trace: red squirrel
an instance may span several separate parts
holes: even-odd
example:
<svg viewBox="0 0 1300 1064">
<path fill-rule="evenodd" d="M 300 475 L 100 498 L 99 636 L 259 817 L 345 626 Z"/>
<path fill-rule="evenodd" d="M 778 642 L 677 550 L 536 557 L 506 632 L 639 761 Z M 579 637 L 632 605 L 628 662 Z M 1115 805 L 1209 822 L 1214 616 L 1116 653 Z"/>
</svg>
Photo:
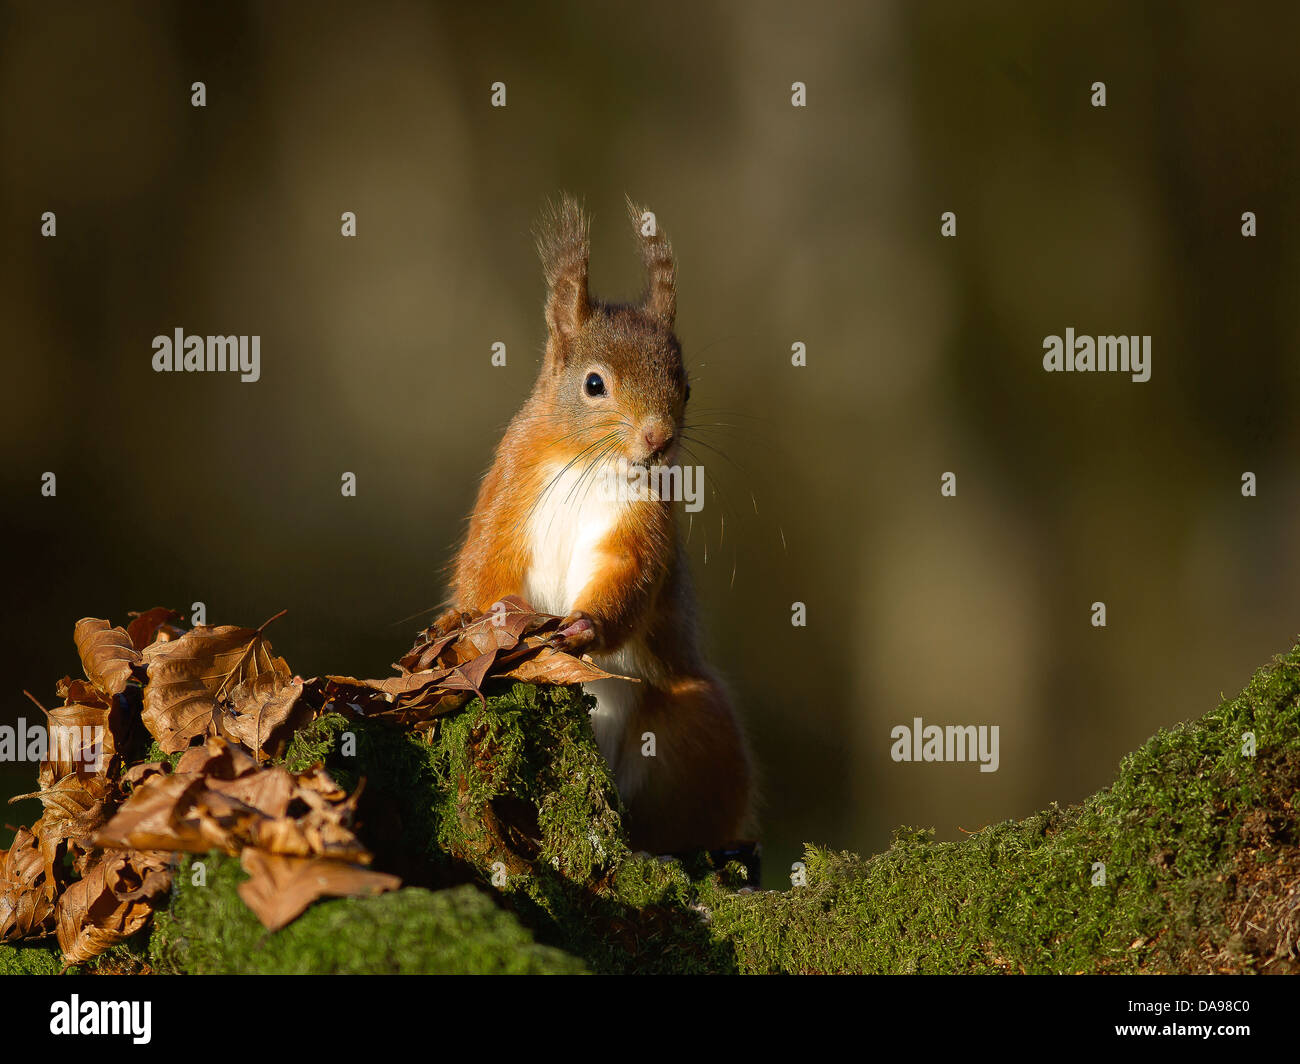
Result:
<svg viewBox="0 0 1300 1064">
<path fill-rule="evenodd" d="M 547 337 L 544 360 L 532 393 L 509 425 L 481 486 L 465 542 L 455 562 L 449 608 L 436 623 L 445 631 L 466 612 L 485 612 L 507 595 L 519 595 L 536 609 L 564 617 L 555 640 L 570 652 L 588 654 L 602 669 L 640 680 L 606 679 L 585 685 L 597 701 L 591 719 L 597 744 L 610 765 L 627 811 L 631 845 L 658 853 L 723 846 L 752 830 L 753 773 L 749 749 L 726 692 L 700 652 L 694 594 L 671 500 L 655 492 L 611 492 L 618 476 L 672 466 L 678 452 L 690 388 L 675 330 L 675 263 L 669 243 L 652 218 L 627 200 L 649 281 L 642 300 L 633 306 L 599 302 L 588 293 L 589 223 L 578 203 L 566 195 L 544 215 L 535 233 L 548 288 L 545 310 Z M 644 733 L 654 733 L 654 756 L 643 754 Z"/>
</svg>

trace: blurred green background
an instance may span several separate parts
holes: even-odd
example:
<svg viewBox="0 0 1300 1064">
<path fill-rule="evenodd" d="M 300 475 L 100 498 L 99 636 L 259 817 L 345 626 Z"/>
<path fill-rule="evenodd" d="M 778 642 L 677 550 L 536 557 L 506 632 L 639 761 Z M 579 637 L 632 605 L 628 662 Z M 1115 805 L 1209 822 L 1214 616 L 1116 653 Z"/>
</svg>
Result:
<svg viewBox="0 0 1300 1064">
<path fill-rule="evenodd" d="M 625 191 L 652 206 L 679 253 L 679 327 L 707 440 L 727 454 L 705 468 L 718 492 L 691 544 L 712 656 L 732 684 L 764 771 L 767 882 L 778 886 L 805 840 L 871 853 L 901 824 L 935 826 L 941 838 L 1093 792 L 1153 729 L 1204 713 L 1300 631 L 1297 294 L 1300 9 L 1288 4 L 731 3 L 495 5 L 381 3 L 7 4 L 0 10 L 0 311 L 4 332 L 4 647 L 0 723 L 35 714 L 20 690 L 54 704 L 53 682 L 78 668 L 71 637 L 76 618 L 204 601 L 210 622 L 256 624 L 287 606 L 272 641 L 300 674 L 383 675 L 444 594 L 443 574 L 500 431 L 530 388 L 543 340 L 541 279 L 528 228 L 547 197 L 568 188 L 594 213 L 592 291 L 611 298 L 635 296 L 641 276 L 621 204 Z M 1153 335 L 1152 380 L 1042 373 L 1042 337 L 1065 330 Z M 151 372 L 152 337 L 175 330 L 262 336 L 262 381 Z M 934 724 L 999 724 L 1001 769 L 892 763 L 889 730 L 918 716 Z M 0 795 L 32 789 L 33 767 L 1 767 Z M 30 823 L 39 808 L 23 802 L 0 819 Z M 942 472 L 958 473 L 958 498 L 939 497 Z M 957 238 L 939 237 L 941 212 L 957 212 Z M 1109 627 L 1090 627 L 1092 601 L 1107 602 Z M 358 474 L 358 498 L 340 497 L 341 472 Z M 342 211 L 358 214 L 357 238 L 339 236 Z M 207 83 L 207 108 L 190 107 L 191 82 Z M 508 368 L 490 367 L 492 342 L 507 343 Z M 790 627 L 794 600 L 808 604 L 808 628 Z M 488 106 L 492 82 L 507 84 L 507 108 Z M 58 473 L 57 499 L 39 495 L 44 471 Z M 791 82 L 807 83 L 808 107 L 790 106 Z M 1244 470 L 1258 474 L 1259 497 L 1240 496 Z M 790 367 L 792 342 L 807 343 L 808 367 Z M 57 212 L 57 238 L 39 235 L 45 210 Z M 1245 210 L 1258 214 L 1259 236 L 1240 236 Z M 1089 106 L 1096 80 L 1107 83 L 1108 107 Z"/>
</svg>

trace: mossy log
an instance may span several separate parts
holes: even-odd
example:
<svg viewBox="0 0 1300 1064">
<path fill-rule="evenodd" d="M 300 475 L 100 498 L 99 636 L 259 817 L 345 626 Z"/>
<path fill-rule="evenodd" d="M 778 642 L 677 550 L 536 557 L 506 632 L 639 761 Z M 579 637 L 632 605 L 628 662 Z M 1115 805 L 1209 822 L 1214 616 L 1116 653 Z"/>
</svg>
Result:
<svg viewBox="0 0 1300 1064">
<path fill-rule="evenodd" d="M 363 787 L 357 820 L 378 869 L 399 873 L 408 887 L 376 898 L 321 900 L 283 931 L 267 933 L 238 899 L 239 862 L 216 854 L 188 860 L 178 869 L 170 908 L 156 917 L 152 934 L 109 952 L 96 965 L 113 971 L 218 972 L 793 972 L 974 973 L 1300 971 L 1300 647 L 1259 671 L 1244 691 L 1197 721 L 1162 731 L 1124 760 L 1114 784 L 1082 803 L 989 827 L 958 843 L 935 843 L 929 832 L 902 828 L 887 851 L 869 859 L 809 846 L 801 885 L 778 891 L 747 891 L 739 862 L 717 869 L 707 855 L 671 861 L 629 852 L 612 777 L 593 743 L 585 699 L 577 689 L 504 683 L 440 722 L 430 741 L 393 725 L 328 714 L 297 734 L 284 759 L 292 770 L 321 760 L 342 784 Z M 56 949 L 0 947 L 0 972 L 58 970 Z"/>
</svg>

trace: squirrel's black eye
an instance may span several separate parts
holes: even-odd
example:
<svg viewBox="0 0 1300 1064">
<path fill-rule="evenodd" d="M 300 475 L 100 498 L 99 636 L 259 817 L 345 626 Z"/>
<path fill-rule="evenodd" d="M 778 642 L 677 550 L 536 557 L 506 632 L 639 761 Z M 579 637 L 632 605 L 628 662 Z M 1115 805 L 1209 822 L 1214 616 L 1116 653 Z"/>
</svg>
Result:
<svg viewBox="0 0 1300 1064">
<path fill-rule="evenodd" d="M 588 374 L 585 380 L 584 386 L 586 394 L 591 397 L 598 397 L 606 395 L 606 387 L 602 377 L 598 374 L 594 372 Z"/>
</svg>

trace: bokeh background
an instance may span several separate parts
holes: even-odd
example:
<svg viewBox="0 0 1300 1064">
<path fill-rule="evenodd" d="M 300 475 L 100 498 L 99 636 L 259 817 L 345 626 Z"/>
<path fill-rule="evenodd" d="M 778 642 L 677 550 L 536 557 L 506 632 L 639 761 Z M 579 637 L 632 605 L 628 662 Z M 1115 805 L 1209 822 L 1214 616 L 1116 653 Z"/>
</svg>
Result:
<svg viewBox="0 0 1300 1064">
<path fill-rule="evenodd" d="M 610 3 L 597 5 L 405 3 L 27 4 L 0 7 L 0 306 L 5 414 L 0 423 L 5 598 L 0 723 L 35 714 L 22 688 L 53 704 L 55 679 L 75 670 L 74 620 L 202 600 L 210 622 L 256 624 L 285 607 L 272 641 L 300 674 L 383 675 L 444 594 L 444 572 L 501 429 L 529 390 L 541 354 L 543 286 L 528 230 L 546 198 L 567 188 L 594 212 L 592 290 L 603 297 L 635 296 L 641 280 L 621 201 L 625 191 L 654 208 L 680 256 L 679 320 L 705 439 L 728 455 L 705 462 L 713 499 L 691 543 L 712 655 L 732 683 L 764 770 L 767 882 L 778 886 L 805 840 L 873 853 L 899 824 L 933 826 L 941 838 L 1093 792 L 1152 730 L 1204 713 L 1300 631 L 1298 401 L 1300 10 L 1289 4 Z M 151 372 L 151 338 L 180 326 L 193 333 L 261 334 L 262 381 Z M 1042 337 L 1065 330 L 1153 335 L 1152 380 L 1042 373 Z M 913 719 L 1001 726 L 1001 770 L 891 762 L 889 730 Z M 31 766 L 0 766 L 0 796 L 31 789 Z M 38 807 L 23 802 L 0 819 L 30 823 Z M 957 212 L 958 237 L 940 238 L 941 212 Z M 358 498 L 340 497 L 341 472 L 358 474 Z M 942 472 L 958 473 L 958 497 L 940 498 Z M 1107 602 L 1108 628 L 1090 626 L 1092 601 Z M 342 211 L 358 214 L 357 238 L 339 235 Z M 489 107 L 492 82 L 506 82 L 508 107 Z M 42 472 L 58 473 L 58 497 L 40 496 Z M 191 82 L 207 83 L 207 108 L 190 106 Z M 791 82 L 807 83 L 808 107 L 791 107 Z M 808 627 L 791 628 L 793 601 L 808 604 Z M 791 368 L 792 342 L 807 343 L 808 367 Z M 1258 474 L 1258 498 L 1240 496 L 1245 470 Z M 1258 214 L 1259 236 L 1240 236 L 1245 210 Z M 38 232 L 45 210 L 57 212 L 57 238 Z M 494 341 L 507 344 L 508 367 L 489 365 Z M 1096 80 L 1107 83 L 1108 107 L 1089 105 Z"/>
</svg>

